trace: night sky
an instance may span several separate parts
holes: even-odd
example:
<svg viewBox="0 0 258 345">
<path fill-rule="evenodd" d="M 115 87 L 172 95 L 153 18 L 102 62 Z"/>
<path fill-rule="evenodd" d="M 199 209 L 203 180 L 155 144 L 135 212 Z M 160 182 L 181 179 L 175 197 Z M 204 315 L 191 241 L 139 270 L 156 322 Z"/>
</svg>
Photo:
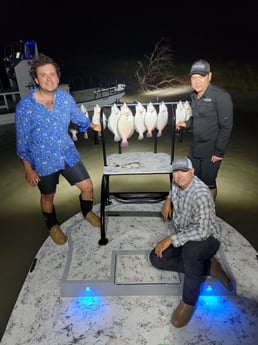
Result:
<svg viewBox="0 0 258 345">
<path fill-rule="evenodd" d="M 135 57 L 140 60 L 144 54 L 149 54 L 158 40 L 163 37 L 169 40 L 176 59 L 181 59 L 190 62 L 201 57 L 213 60 L 218 59 L 226 61 L 246 61 L 252 63 L 257 63 L 258 55 L 258 24 L 257 11 L 255 11 L 255 1 L 243 1 L 241 5 L 226 0 L 222 1 L 180 1 L 176 4 L 172 1 L 168 2 L 170 6 L 160 8 L 154 7 L 138 8 L 142 1 L 132 2 L 121 2 L 121 6 L 101 8 L 100 1 L 95 9 L 84 9 L 89 2 L 73 0 L 67 5 L 62 1 L 58 7 L 58 1 L 29 3 L 24 1 L 5 1 L 4 9 L 0 13 L 0 53 L 2 59 L 4 46 L 13 41 L 24 40 L 35 40 L 38 45 L 39 51 L 51 56 L 58 60 L 87 56 L 103 56 L 103 59 L 115 57 Z"/>
</svg>

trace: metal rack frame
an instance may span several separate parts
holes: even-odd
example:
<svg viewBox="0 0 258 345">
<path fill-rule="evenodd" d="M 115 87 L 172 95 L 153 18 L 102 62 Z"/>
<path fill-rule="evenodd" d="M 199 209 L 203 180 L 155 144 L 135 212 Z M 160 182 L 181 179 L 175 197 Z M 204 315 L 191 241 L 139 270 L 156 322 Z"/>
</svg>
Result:
<svg viewBox="0 0 258 345">
<path fill-rule="evenodd" d="M 119 168 L 110 167 L 110 160 L 115 159 L 122 159 L 132 153 L 124 153 L 125 149 L 121 147 L 121 142 L 117 142 L 117 154 L 107 155 L 107 146 L 105 134 L 106 129 L 104 122 L 104 115 L 107 111 L 111 111 L 112 105 L 102 107 L 100 116 L 101 124 L 101 141 L 102 147 L 104 168 L 101 185 L 101 203 L 100 207 L 101 227 L 101 236 L 99 242 L 100 245 L 105 245 L 109 242 L 106 236 L 106 217 L 114 215 L 118 216 L 118 213 L 112 214 L 112 211 L 106 211 L 106 207 L 112 204 L 110 197 L 112 195 L 117 198 L 119 198 L 121 202 L 129 202 L 133 200 L 135 203 L 152 202 L 156 202 L 165 199 L 168 193 L 162 192 L 159 193 L 155 192 L 143 193 L 145 192 L 137 192 L 127 193 L 122 191 L 118 193 L 113 193 L 110 189 L 110 176 L 127 175 L 142 175 L 165 174 L 169 176 L 170 186 L 172 182 L 172 177 L 171 166 L 174 159 L 175 142 L 176 134 L 176 125 L 175 127 L 176 118 L 175 111 L 177 102 L 164 102 L 168 109 L 168 122 L 167 126 L 171 126 L 170 137 L 170 154 L 162 153 L 158 153 L 158 146 L 160 138 L 157 137 L 158 130 L 154 130 L 152 134 L 153 146 L 153 150 L 146 152 L 134 152 L 140 160 L 144 161 L 147 155 L 153 162 L 153 170 L 149 167 L 140 171 L 136 169 L 124 169 L 124 171 L 119 170 Z M 166 157 L 168 160 L 163 170 L 162 166 L 155 170 L 155 161 L 160 158 L 166 161 Z M 136 103 L 128 104 L 126 105 L 130 108 L 135 107 Z M 157 111 L 160 103 L 153 103 Z M 148 103 L 142 103 L 142 105 L 146 107 Z M 140 217 L 142 212 L 137 212 Z M 121 106 L 123 104 L 117 104 L 117 106 Z M 119 215 L 123 215 L 121 211 Z M 134 211 L 134 215 L 138 214 Z M 145 140 L 151 140 L 149 138 Z"/>
</svg>

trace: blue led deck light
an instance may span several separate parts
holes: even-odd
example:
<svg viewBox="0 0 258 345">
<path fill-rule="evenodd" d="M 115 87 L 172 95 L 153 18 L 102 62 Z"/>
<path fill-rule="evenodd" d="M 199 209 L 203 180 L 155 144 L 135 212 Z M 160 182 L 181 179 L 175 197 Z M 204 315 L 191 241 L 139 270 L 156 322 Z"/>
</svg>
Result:
<svg viewBox="0 0 258 345">
<path fill-rule="evenodd" d="M 212 286 L 210 285 L 208 285 L 205 290 L 208 292 L 212 292 L 213 290 Z"/>
</svg>

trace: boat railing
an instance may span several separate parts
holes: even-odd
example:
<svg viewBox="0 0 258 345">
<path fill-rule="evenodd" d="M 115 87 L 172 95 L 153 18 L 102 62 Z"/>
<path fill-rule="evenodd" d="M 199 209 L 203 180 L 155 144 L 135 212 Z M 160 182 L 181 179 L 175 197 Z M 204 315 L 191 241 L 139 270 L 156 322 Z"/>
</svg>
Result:
<svg viewBox="0 0 258 345">
<path fill-rule="evenodd" d="M 10 104 L 16 104 L 17 102 L 20 98 L 20 93 L 17 89 L 17 91 L 13 91 L 1 92 L 0 95 L 0 109 L 4 109 L 9 110 L 10 108 Z"/>
<path fill-rule="evenodd" d="M 122 91 L 125 87 L 125 84 L 119 84 L 117 85 L 112 87 L 104 88 L 99 88 L 94 91 L 94 94 L 95 98 L 104 97 L 102 96 L 108 95 L 112 95 Z"/>
</svg>

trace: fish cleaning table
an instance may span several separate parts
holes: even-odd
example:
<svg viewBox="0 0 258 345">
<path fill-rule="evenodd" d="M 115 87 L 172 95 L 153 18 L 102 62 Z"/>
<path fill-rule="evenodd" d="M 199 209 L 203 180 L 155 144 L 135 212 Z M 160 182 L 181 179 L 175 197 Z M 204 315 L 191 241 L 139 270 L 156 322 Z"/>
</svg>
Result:
<svg viewBox="0 0 258 345">
<path fill-rule="evenodd" d="M 111 106 L 102 107 L 100 118 L 102 130 L 101 137 L 104 167 L 101 186 L 101 204 L 100 208 L 101 224 L 101 237 L 99 241 L 99 245 L 105 245 L 109 242 L 106 236 L 106 225 L 109 216 L 128 216 L 129 213 L 134 215 L 143 216 L 148 215 L 143 211 L 141 211 L 141 205 L 145 203 L 154 203 L 165 199 L 171 186 L 172 178 L 172 164 L 174 157 L 174 152 L 176 133 L 175 123 L 176 119 L 175 113 L 177 102 L 163 103 L 142 103 L 138 102 L 133 104 L 115 104 Z M 128 178 L 133 176 L 136 177 L 142 175 L 168 175 L 168 187 L 166 192 L 153 192 L 150 184 L 150 191 L 122 191 L 116 192 L 112 191 L 110 180 L 111 177 L 124 176 L 124 182 L 119 184 L 124 185 L 126 190 Z M 134 203 L 139 205 L 139 210 L 129 211 L 124 209 L 120 211 L 117 207 L 115 212 L 112 211 L 112 201 L 111 196 L 121 203 Z M 149 216 L 161 216 L 160 211 L 147 212 Z"/>
</svg>

